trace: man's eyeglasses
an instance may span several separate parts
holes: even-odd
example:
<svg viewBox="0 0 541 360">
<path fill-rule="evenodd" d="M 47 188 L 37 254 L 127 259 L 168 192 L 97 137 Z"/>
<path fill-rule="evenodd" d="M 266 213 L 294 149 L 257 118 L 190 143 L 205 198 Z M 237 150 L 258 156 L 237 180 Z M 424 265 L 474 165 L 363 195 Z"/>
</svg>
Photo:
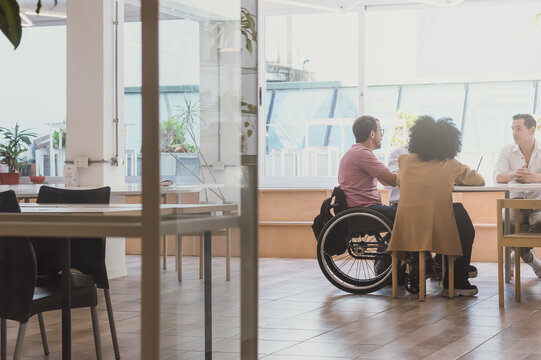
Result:
<svg viewBox="0 0 541 360">
<path fill-rule="evenodd" d="M 380 132 L 382 136 L 384 135 L 385 131 L 384 129 L 380 128 Z"/>
</svg>

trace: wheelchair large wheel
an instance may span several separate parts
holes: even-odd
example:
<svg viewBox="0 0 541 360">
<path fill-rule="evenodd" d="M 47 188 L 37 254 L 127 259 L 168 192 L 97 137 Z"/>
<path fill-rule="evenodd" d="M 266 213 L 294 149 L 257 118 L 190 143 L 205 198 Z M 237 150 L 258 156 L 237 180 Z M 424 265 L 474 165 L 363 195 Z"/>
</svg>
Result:
<svg viewBox="0 0 541 360">
<path fill-rule="evenodd" d="M 318 263 L 323 273 L 332 284 L 343 291 L 359 294 L 368 293 L 378 290 L 387 284 L 390 280 L 392 263 L 390 255 L 386 253 L 392 230 L 392 224 L 390 220 L 379 212 L 366 208 L 352 208 L 341 212 L 326 223 L 320 234 L 317 251 Z"/>
</svg>

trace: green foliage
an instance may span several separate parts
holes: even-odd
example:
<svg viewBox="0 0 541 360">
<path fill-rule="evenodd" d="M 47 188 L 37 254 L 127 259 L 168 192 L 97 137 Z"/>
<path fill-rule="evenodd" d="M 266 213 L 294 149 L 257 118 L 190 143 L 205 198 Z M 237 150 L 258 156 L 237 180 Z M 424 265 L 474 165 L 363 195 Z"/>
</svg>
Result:
<svg viewBox="0 0 541 360">
<path fill-rule="evenodd" d="M 241 33 L 244 38 L 245 42 L 245 47 L 251 56 L 253 52 L 253 47 L 252 43 L 257 43 L 256 16 L 251 13 L 245 8 L 241 8 Z"/>
<path fill-rule="evenodd" d="M 245 132 L 246 132 L 247 137 L 251 137 L 254 134 L 255 128 L 254 124 L 249 120 L 245 120 L 243 123 L 243 127 Z"/>
<path fill-rule="evenodd" d="M 407 141 L 408 136 L 407 132 L 413 125 L 419 116 L 413 112 L 409 113 L 404 111 L 397 111 L 396 118 L 401 120 L 405 120 L 406 124 L 406 129 L 404 129 L 403 125 L 394 126 L 396 127 L 392 131 L 391 145 L 394 147 L 396 146 L 400 146 L 404 145 Z"/>
<path fill-rule="evenodd" d="M 20 43 L 22 36 L 22 29 L 20 13 L 19 6 L 16 0 L 0 0 L 0 29 L 16 49 Z M 36 13 L 39 14 L 42 6 L 41 0 L 37 0 Z M 58 5 L 57 4 L 57 0 L 54 1 L 54 6 Z"/>
<path fill-rule="evenodd" d="M 19 130 L 19 124 L 17 123 L 13 129 L 11 129 L 0 127 L 0 132 L 3 133 L 3 142 L 0 146 L 0 163 L 8 165 L 9 172 L 14 172 L 19 171 L 22 166 L 26 165 L 26 161 L 22 160 L 21 155 L 28 150 L 28 148 L 31 144 L 31 138 L 37 136 L 37 134 L 29 131 L 30 129 Z"/>
<path fill-rule="evenodd" d="M 19 6 L 16 0 L 0 0 L 0 29 L 11 43 L 12 43 L 15 49 L 17 48 L 21 40 L 22 35 L 22 31 L 21 20 L 19 10 Z"/>
<path fill-rule="evenodd" d="M 539 14 L 536 14 L 535 19 L 536 26 L 537 25 L 541 25 L 541 13 L 537 13 Z"/>
<path fill-rule="evenodd" d="M 177 108 L 179 109 L 178 114 L 174 116 L 178 120 L 183 124 L 185 129 L 187 130 L 195 144 L 194 130 L 194 126 L 198 126 L 199 119 L 200 119 L 199 115 L 200 111 L 199 101 L 189 99 L 185 97 L 184 100 L 184 106 L 178 106 Z"/>
<path fill-rule="evenodd" d="M 257 114 L 257 106 L 253 104 L 247 103 L 248 102 L 241 101 L 241 112 L 247 114 Z"/>
<path fill-rule="evenodd" d="M 174 117 L 170 117 L 165 121 L 161 122 L 160 127 L 161 149 L 162 152 L 171 152 L 192 153 L 196 152 L 195 146 L 188 143 L 187 136 L 186 124 L 179 121 Z"/>
<path fill-rule="evenodd" d="M 59 149 L 60 144 L 59 143 L 60 138 L 60 134 L 58 130 L 54 130 L 52 135 L 53 141 L 53 148 Z M 62 149 L 65 149 L 66 147 L 66 131 L 65 129 L 61 129 L 60 131 L 62 135 Z"/>
</svg>

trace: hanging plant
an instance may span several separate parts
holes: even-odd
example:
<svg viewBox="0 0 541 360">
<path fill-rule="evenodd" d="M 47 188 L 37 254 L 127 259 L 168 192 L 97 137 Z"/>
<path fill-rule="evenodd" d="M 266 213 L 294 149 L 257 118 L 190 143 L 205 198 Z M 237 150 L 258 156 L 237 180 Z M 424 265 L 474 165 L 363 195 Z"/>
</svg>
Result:
<svg viewBox="0 0 541 360">
<path fill-rule="evenodd" d="M 17 48 L 20 43 L 22 36 L 22 29 L 19 5 L 16 0 L 0 0 L 0 29 L 4 34 L 8 40 L 12 43 L 15 49 Z M 42 6 L 41 0 L 38 0 L 36 10 L 36 14 L 39 14 L 40 10 Z M 54 0 L 54 6 L 56 6 L 58 0 Z"/>
<path fill-rule="evenodd" d="M 253 47 L 252 42 L 257 43 L 256 17 L 256 16 L 251 13 L 245 8 L 241 8 L 241 33 L 245 41 L 245 47 L 251 56 L 253 52 Z"/>
</svg>

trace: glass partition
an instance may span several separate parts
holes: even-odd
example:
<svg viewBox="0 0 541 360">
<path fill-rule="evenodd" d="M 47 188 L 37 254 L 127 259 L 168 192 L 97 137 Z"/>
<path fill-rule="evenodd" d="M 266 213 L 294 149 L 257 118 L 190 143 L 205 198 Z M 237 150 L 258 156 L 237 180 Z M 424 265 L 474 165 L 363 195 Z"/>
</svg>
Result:
<svg viewBox="0 0 541 360">
<path fill-rule="evenodd" d="M 210 346 L 215 358 L 240 358 L 240 249 L 240 230 L 234 225 L 213 226 L 225 217 L 239 215 L 241 184 L 245 181 L 241 168 L 241 102 L 248 103 L 249 99 L 240 96 L 243 82 L 241 75 L 249 70 L 241 69 L 241 58 L 251 55 L 243 48 L 246 39 L 241 35 L 241 1 L 215 2 L 211 8 L 208 2 L 189 2 L 179 1 L 163 11 L 170 17 L 182 15 L 182 19 L 160 19 L 160 171 L 162 200 L 170 206 L 180 203 L 178 211 L 191 219 L 205 221 L 209 232 L 189 228 L 190 224 L 178 223 L 166 238 L 161 240 L 167 256 L 162 258 L 160 314 L 161 318 L 160 343 L 162 358 L 203 358 Z M 162 216 L 162 228 L 172 225 L 170 218 Z"/>
</svg>

